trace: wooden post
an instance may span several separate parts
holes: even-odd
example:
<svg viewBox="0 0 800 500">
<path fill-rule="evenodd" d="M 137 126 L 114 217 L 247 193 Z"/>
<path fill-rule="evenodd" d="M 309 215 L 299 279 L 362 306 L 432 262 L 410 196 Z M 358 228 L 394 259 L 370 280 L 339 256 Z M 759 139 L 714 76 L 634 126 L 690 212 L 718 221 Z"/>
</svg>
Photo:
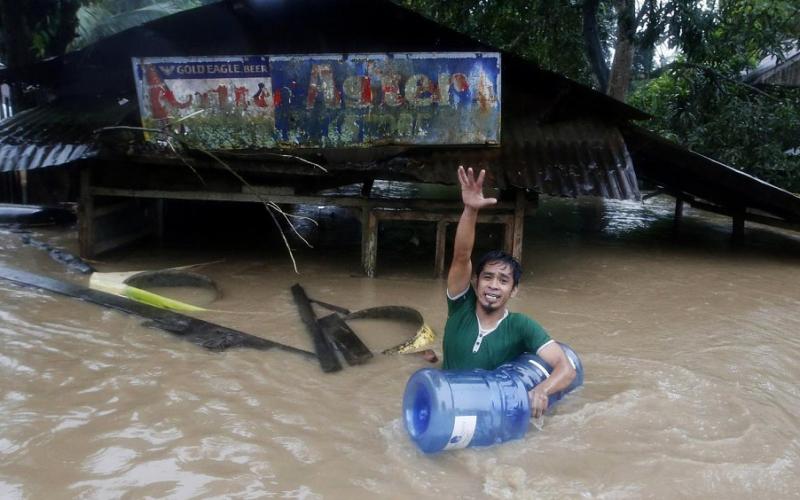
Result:
<svg viewBox="0 0 800 500">
<path fill-rule="evenodd" d="M 678 225 L 679 226 L 683 216 L 684 205 L 684 201 L 682 197 L 677 196 L 675 201 L 674 218 L 674 226 L 677 230 Z"/>
<path fill-rule="evenodd" d="M 376 215 L 373 213 L 369 204 L 365 203 L 362 209 L 362 265 L 365 275 L 371 278 L 375 276 L 377 258 L 378 222 Z"/>
<path fill-rule="evenodd" d="M 91 165 L 85 165 L 81 168 L 80 175 L 79 214 L 79 251 L 80 257 L 90 259 L 94 257 L 94 200 L 91 191 Z"/>
<path fill-rule="evenodd" d="M 735 207 L 732 212 L 732 243 L 735 245 L 741 244 L 744 240 L 745 220 L 746 207 Z"/>
<path fill-rule="evenodd" d="M 436 226 L 435 268 L 434 272 L 435 278 L 443 278 L 445 274 L 444 268 L 445 264 L 446 244 L 446 236 L 448 221 L 444 220 L 438 220 Z"/>
<path fill-rule="evenodd" d="M 26 169 L 18 170 L 18 175 L 19 179 L 22 204 L 29 204 L 28 187 L 28 173 Z"/>
<path fill-rule="evenodd" d="M 163 246 L 164 242 L 165 227 L 164 226 L 164 207 L 165 201 L 163 198 L 155 199 L 154 207 L 155 213 L 154 212 L 155 224 L 155 234 L 157 241 L 160 246 Z"/>
<path fill-rule="evenodd" d="M 522 261 L 523 239 L 525 207 L 526 202 L 525 197 L 525 191 L 517 188 L 514 212 L 513 232 L 512 255 L 520 264 Z"/>
<path fill-rule="evenodd" d="M 362 184 L 361 195 L 364 198 L 369 198 L 374 182 L 374 179 L 368 179 Z"/>
</svg>

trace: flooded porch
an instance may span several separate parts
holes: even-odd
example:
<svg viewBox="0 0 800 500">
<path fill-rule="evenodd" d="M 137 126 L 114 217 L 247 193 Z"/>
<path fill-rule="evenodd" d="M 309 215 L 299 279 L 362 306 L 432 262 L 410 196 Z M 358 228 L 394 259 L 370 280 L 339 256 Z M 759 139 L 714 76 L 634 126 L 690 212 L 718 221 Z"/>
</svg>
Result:
<svg viewBox="0 0 800 500">
<path fill-rule="evenodd" d="M 318 364 L 284 352 L 236 350 L 214 354 L 141 324 L 141 320 L 68 299 L 0 282 L 0 394 L 0 472 L 0 497 L 47 497 L 304 498 L 417 497 L 421 498 L 710 497 L 792 496 L 800 486 L 796 473 L 800 459 L 800 339 L 800 237 L 794 233 L 750 225 L 740 248 L 730 247 L 730 220 L 687 209 L 677 234 L 673 226 L 673 199 L 657 197 L 644 203 L 589 199 L 571 200 L 543 198 L 535 216 L 526 218 L 522 288 L 509 307 L 535 317 L 554 337 L 573 346 L 583 359 L 587 381 L 546 416 L 542 430 L 531 429 L 524 439 L 499 446 L 423 456 L 407 438 L 400 416 L 402 392 L 409 375 L 426 364 L 418 356 L 376 357 L 371 362 L 331 375 L 321 373 Z M 415 307 L 439 334 L 445 322 L 444 281 L 431 279 L 433 256 L 430 227 L 390 228 L 378 253 L 378 277 L 369 280 L 360 272 L 358 219 L 311 209 L 308 214 L 321 220 L 313 250 L 296 249 L 300 275 L 294 274 L 284 249 L 271 237 L 223 241 L 212 233 L 198 238 L 210 244 L 139 248 L 110 255 L 95 265 L 103 271 L 149 269 L 208 262 L 202 271 L 218 283 L 223 295 L 202 318 L 308 350 L 311 344 L 293 302 L 289 287 L 299 281 L 314 298 L 353 309 L 393 304 Z M 0 228 L 0 263 L 79 283 L 85 278 L 69 273 L 42 253 L 21 243 L 18 233 Z M 394 344 L 411 334 L 396 325 L 364 321 L 351 326 L 374 352 Z M 73 230 L 39 229 L 35 237 L 76 252 L 77 240 Z M 480 238 L 490 246 L 499 238 L 490 228 Z"/>
</svg>

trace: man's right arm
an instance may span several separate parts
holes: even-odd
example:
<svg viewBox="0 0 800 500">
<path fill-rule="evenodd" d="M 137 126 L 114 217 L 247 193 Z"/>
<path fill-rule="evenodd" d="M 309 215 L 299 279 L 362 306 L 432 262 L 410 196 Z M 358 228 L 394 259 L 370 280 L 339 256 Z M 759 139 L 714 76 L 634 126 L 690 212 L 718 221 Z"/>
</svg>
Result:
<svg viewBox="0 0 800 500">
<path fill-rule="evenodd" d="M 475 228 L 478 211 L 473 208 L 465 206 L 459 221 L 456 231 L 454 246 L 453 256 L 448 275 L 447 288 L 448 294 L 452 297 L 459 294 L 465 290 L 469 284 L 472 270 L 471 255 L 474 244 Z"/>
<path fill-rule="evenodd" d="M 494 198 L 484 198 L 482 193 L 485 171 L 481 170 L 476 180 L 471 167 L 465 171 L 464 166 L 459 166 L 458 175 L 461 186 L 464 209 L 458 223 L 455 237 L 453 257 L 448 275 L 447 288 L 449 294 L 453 296 L 462 292 L 468 287 L 472 272 L 471 256 L 474 244 L 476 224 L 479 210 L 483 207 L 493 205 L 498 201 Z"/>
</svg>

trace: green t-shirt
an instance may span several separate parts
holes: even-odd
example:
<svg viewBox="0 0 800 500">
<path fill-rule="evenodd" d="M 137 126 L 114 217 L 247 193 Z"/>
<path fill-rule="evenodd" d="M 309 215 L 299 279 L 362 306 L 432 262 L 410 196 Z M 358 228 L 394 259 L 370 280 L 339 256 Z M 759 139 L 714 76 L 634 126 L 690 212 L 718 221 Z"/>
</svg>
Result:
<svg viewBox="0 0 800 500">
<path fill-rule="evenodd" d="M 542 326 L 524 314 L 508 312 L 493 331 L 479 335 L 479 324 L 476 312 L 476 294 L 471 285 L 462 295 L 453 300 L 448 297 L 448 316 L 445 327 L 443 343 L 443 369 L 454 370 L 479 368 L 492 370 L 526 352 L 535 353 L 543 346 L 552 340 Z"/>
</svg>

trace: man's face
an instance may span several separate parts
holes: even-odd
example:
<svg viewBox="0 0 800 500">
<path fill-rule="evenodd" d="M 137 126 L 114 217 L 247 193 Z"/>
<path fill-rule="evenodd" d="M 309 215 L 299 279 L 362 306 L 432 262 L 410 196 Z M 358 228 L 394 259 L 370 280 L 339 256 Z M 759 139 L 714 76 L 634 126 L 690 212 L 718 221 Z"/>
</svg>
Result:
<svg viewBox="0 0 800 500">
<path fill-rule="evenodd" d="M 492 312 L 498 310 L 503 310 L 508 300 L 516 294 L 517 288 L 514 283 L 511 265 L 498 261 L 490 261 L 484 267 L 476 278 L 476 291 L 478 304 L 487 312 Z"/>
</svg>

